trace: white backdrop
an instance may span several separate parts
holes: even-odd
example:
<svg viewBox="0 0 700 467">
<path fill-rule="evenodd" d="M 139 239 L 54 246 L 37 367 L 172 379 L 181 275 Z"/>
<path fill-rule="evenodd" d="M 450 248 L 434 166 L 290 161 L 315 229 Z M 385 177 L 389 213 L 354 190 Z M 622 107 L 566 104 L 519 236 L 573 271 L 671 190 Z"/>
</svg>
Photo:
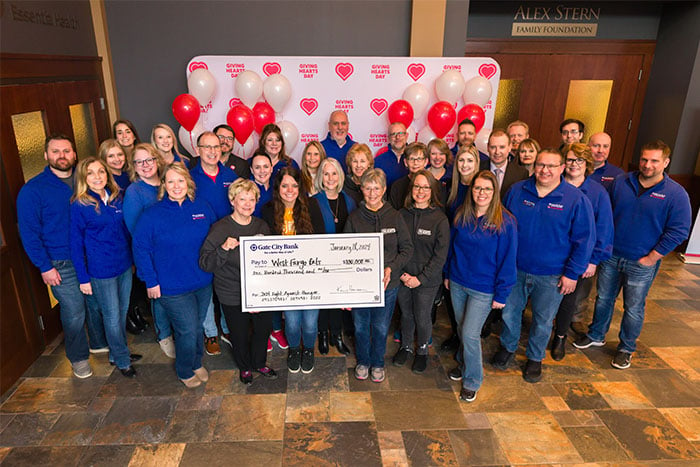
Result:
<svg viewBox="0 0 700 467">
<path fill-rule="evenodd" d="M 485 115 L 484 133 L 488 133 L 492 127 L 500 72 L 500 66 L 492 58 L 443 58 L 391 57 L 276 57 L 254 56 L 195 56 L 187 65 L 187 78 L 198 68 L 206 68 L 216 82 L 210 102 L 200 102 L 202 112 L 198 123 L 192 133 L 196 140 L 197 133 L 225 122 L 229 108 L 241 102 L 234 87 L 238 76 L 244 69 L 257 73 L 263 82 L 271 75 L 280 74 L 287 78 L 291 87 L 291 95 L 281 111 L 275 113 L 275 121 L 287 120 L 296 126 L 299 136 L 297 144 L 290 150 L 293 141 L 286 141 L 288 153 L 298 161 L 305 142 L 326 138 L 329 113 L 340 108 L 348 113 L 350 124 L 350 134 L 353 140 L 366 143 L 376 152 L 387 144 L 388 108 L 396 100 L 401 99 L 407 88 L 415 83 L 421 84 L 428 92 L 429 102 L 426 110 L 413 121 L 408 133 L 414 141 L 419 131 L 428 125 L 427 119 L 428 109 L 439 100 L 436 94 L 436 82 L 445 71 L 456 69 L 466 81 L 479 76 L 486 78 L 491 87 L 491 97 L 482 105 Z M 249 158 L 260 137 L 254 132 L 244 146 L 238 144 L 234 152 Z M 466 104 L 460 92 L 460 97 L 451 103 L 457 112 Z M 456 124 L 444 138 L 451 146 L 455 140 Z M 180 128 L 180 140 L 189 139 L 186 129 Z M 265 101 L 261 95 L 257 101 Z"/>
</svg>

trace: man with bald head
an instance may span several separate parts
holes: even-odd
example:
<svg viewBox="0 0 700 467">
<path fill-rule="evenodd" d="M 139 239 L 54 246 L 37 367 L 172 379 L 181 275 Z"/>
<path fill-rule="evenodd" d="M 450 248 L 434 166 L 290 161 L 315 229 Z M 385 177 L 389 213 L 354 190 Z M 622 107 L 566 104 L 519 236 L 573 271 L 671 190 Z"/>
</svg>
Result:
<svg viewBox="0 0 700 467">
<path fill-rule="evenodd" d="M 336 159 L 340 164 L 343 169 L 343 172 L 347 174 L 346 157 L 348 150 L 356 143 L 348 136 L 349 126 L 349 120 L 346 112 L 342 110 L 335 110 L 330 115 L 328 126 L 329 131 L 327 137 L 321 143 L 325 151 L 327 156 Z"/>
<path fill-rule="evenodd" d="M 601 184 L 609 191 L 615 178 L 625 173 L 622 169 L 607 162 L 610 153 L 611 143 L 611 137 L 606 133 L 600 132 L 592 135 L 589 139 L 588 146 L 590 147 L 594 163 L 594 171 L 590 176 L 590 178 Z"/>
</svg>

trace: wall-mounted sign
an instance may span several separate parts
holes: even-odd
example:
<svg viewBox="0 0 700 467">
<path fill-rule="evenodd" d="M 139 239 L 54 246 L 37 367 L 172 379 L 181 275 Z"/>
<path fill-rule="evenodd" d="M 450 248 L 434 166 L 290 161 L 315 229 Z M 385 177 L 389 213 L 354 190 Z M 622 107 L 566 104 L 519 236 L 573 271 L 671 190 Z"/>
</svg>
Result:
<svg viewBox="0 0 700 467">
<path fill-rule="evenodd" d="M 572 7 L 563 4 L 552 6 L 526 6 L 521 4 L 514 14 L 511 35 L 515 36 L 560 37 L 595 37 L 597 33 L 598 21 L 600 17 L 600 8 L 593 8 L 576 6 Z"/>
</svg>

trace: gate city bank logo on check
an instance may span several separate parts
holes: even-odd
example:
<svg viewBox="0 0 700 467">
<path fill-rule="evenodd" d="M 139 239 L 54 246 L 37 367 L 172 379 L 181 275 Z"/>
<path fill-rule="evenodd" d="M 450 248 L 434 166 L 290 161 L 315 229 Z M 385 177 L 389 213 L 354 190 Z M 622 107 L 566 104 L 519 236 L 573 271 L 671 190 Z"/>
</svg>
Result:
<svg viewBox="0 0 700 467">
<path fill-rule="evenodd" d="M 249 247 L 250 251 L 255 251 L 259 250 L 264 251 L 294 250 L 299 248 L 297 243 L 285 244 L 272 243 L 270 244 L 261 244 L 251 243 Z"/>
</svg>

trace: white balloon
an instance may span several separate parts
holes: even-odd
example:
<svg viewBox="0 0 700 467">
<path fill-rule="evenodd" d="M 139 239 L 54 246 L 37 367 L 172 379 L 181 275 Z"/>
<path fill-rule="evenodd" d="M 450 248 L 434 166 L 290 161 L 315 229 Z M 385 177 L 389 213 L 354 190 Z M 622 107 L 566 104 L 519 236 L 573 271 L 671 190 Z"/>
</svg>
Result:
<svg viewBox="0 0 700 467">
<path fill-rule="evenodd" d="M 299 140 L 299 133 L 297 127 L 293 123 L 289 121 L 284 120 L 282 121 L 276 122 L 282 133 L 285 146 L 285 152 L 289 155 L 293 151 L 297 144 Z"/>
<path fill-rule="evenodd" d="M 200 119 L 195 125 L 191 133 L 187 131 L 184 127 L 180 126 L 178 133 L 178 138 L 183 147 L 192 157 L 196 157 L 196 152 L 194 146 L 196 144 L 197 138 L 205 131 Z"/>
<path fill-rule="evenodd" d="M 491 97 L 492 93 L 492 87 L 488 79 L 481 76 L 476 76 L 465 83 L 465 88 L 463 94 L 463 99 L 465 104 L 474 103 L 482 107 L 486 105 Z"/>
<path fill-rule="evenodd" d="M 284 76 L 278 73 L 276 73 L 269 76 L 265 81 L 263 87 L 263 95 L 270 106 L 278 113 L 280 113 L 286 105 L 291 96 L 291 85 L 288 79 Z"/>
<path fill-rule="evenodd" d="M 419 83 L 415 83 L 406 88 L 403 94 L 402 98 L 411 104 L 414 112 L 414 120 L 420 119 L 428 107 L 430 98 L 429 93 L 425 86 Z"/>
<path fill-rule="evenodd" d="M 209 69 L 199 68 L 193 71 L 188 78 L 188 86 L 189 94 L 193 95 L 198 100 L 201 105 L 206 107 L 216 91 L 216 81 Z"/>
<path fill-rule="evenodd" d="M 237 77 L 235 83 L 235 88 L 236 94 L 239 98 L 247 107 L 252 108 L 261 96 L 263 92 L 263 83 L 260 77 L 256 72 L 249 70 L 243 70 Z"/>
<path fill-rule="evenodd" d="M 436 94 L 439 101 L 446 101 L 452 104 L 456 103 L 462 95 L 465 85 L 463 76 L 458 70 L 446 70 L 436 79 L 435 86 Z"/>
<path fill-rule="evenodd" d="M 474 145 L 478 148 L 477 149 L 484 153 L 488 153 L 488 139 L 492 129 L 486 128 L 482 128 L 477 134 L 474 141 Z"/>
<path fill-rule="evenodd" d="M 415 142 L 417 137 L 417 133 L 414 127 L 413 126 L 409 126 L 406 131 L 407 131 L 407 144 L 409 144 Z"/>
<path fill-rule="evenodd" d="M 255 133 L 252 133 L 242 146 L 238 141 L 234 139 L 234 143 L 232 153 L 236 155 L 245 159 L 249 159 L 253 153 L 256 147 L 256 143 L 259 138 Z"/>
<path fill-rule="evenodd" d="M 431 140 L 436 139 L 437 139 L 437 137 L 433 131 L 429 126 L 430 125 L 426 125 L 423 129 L 420 130 L 417 137 L 418 141 L 419 141 L 427 145 Z"/>
</svg>

